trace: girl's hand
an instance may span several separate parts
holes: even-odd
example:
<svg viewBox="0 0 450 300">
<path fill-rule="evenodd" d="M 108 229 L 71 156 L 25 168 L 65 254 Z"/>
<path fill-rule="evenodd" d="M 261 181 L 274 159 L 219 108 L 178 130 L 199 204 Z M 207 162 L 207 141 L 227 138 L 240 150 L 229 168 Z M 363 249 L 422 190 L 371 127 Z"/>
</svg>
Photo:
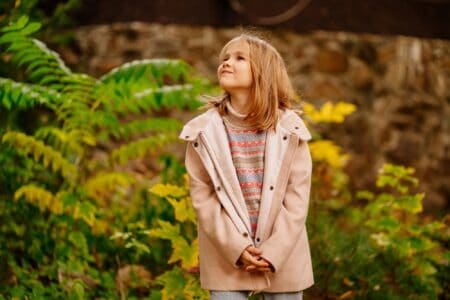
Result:
<svg viewBox="0 0 450 300">
<path fill-rule="evenodd" d="M 249 265 L 244 267 L 244 270 L 248 272 L 272 272 L 274 271 L 273 268 L 270 263 L 266 260 L 262 258 L 258 258 L 258 261 L 262 261 L 267 263 L 267 267 L 258 267 L 254 265 Z"/>
<path fill-rule="evenodd" d="M 271 271 L 270 265 L 267 261 L 260 257 L 261 253 L 262 253 L 261 250 L 252 246 L 248 246 L 243 252 L 239 260 L 243 265 L 243 269 L 246 271 L 251 272 L 267 272 Z"/>
</svg>

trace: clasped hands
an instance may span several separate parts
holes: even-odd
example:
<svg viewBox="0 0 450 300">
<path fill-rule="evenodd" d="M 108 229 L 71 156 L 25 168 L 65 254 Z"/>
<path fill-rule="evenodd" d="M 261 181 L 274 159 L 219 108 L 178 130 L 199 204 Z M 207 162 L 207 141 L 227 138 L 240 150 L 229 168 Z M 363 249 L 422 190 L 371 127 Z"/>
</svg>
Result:
<svg viewBox="0 0 450 300">
<path fill-rule="evenodd" d="M 249 272 L 268 272 L 272 271 L 271 265 L 268 261 L 261 257 L 262 251 L 257 248 L 252 246 L 248 246 L 242 253 L 238 261 L 242 266 L 242 270 Z"/>
</svg>

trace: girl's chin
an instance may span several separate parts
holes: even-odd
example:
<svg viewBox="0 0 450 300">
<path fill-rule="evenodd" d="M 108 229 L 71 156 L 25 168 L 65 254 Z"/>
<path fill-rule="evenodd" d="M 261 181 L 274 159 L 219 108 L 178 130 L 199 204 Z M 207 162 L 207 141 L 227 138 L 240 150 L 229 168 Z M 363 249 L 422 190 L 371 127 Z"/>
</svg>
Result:
<svg viewBox="0 0 450 300">
<path fill-rule="evenodd" d="M 219 85 L 220 85 L 222 89 L 227 90 L 225 91 L 232 90 L 234 87 L 235 86 L 227 82 L 221 81 L 220 80 Z"/>
</svg>

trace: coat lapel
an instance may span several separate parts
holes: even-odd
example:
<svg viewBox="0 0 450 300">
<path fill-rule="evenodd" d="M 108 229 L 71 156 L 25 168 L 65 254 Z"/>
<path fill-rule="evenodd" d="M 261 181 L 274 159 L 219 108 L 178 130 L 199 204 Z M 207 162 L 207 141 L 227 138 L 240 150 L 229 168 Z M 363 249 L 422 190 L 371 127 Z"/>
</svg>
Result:
<svg viewBox="0 0 450 300">
<path fill-rule="evenodd" d="M 208 126 L 204 132 L 206 146 L 211 150 L 212 158 L 219 176 L 225 189 L 230 196 L 230 198 L 239 216 L 243 221 L 249 233 L 251 233 L 250 219 L 248 213 L 244 197 L 243 196 L 232 158 L 229 146 L 228 138 L 226 134 L 226 129 L 218 112 L 211 115 L 214 126 Z"/>
<path fill-rule="evenodd" d="M 279 174 L 281 170 L 281 166 L 285 156 L 285 154 L 289 144 L 290 133 L 280 126 L 277 126 L 277 130 L 276 132 L 272 129 L 268 131 L 266 141 L 266 146 L 264 160 L 264 169 L 263 188 L 261 196 L 261 201 L 256 234 L 257 237 L 262 237 L 264 232 L 269 213 L 274 201 L 280 200 L 273 197 L 279 184 Z"/>
</svg>

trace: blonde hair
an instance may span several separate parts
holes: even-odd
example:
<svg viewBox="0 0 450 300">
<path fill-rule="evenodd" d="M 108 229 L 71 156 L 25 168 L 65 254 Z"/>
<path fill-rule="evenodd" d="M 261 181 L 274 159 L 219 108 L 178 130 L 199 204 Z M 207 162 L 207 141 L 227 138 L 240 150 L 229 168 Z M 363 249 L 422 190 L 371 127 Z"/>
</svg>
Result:
<svg viewBox="0 0 450 300">
<path fill-rule="evenodd" d="M 291 102 L 298 99 L 288 75 L 284 61 L 278 51 L 269 43 L 265 40 L 253 34 L 244 33 L 232 39 L 223 47 L 219 56 L 220 62 L 228 47 L 234 42 L 243 40 L 248 43 L 250 51 L 250 64 L 253 78 L 253 82 L 250 93 L 250 106 L 248 111 L 252 112 L 244 120 L 259 130 L 265 130 L 272 127 L 276 128 L 278 117 L 278 109 L 286 109 L 291 107 Z M 209 101 L 209 106 L 217 107 L 220 114 L 222 115 L 226 114 L 226 101 L 230 100 L 230 95 L 225 91 L 221 97 Z"/>
</svg>

